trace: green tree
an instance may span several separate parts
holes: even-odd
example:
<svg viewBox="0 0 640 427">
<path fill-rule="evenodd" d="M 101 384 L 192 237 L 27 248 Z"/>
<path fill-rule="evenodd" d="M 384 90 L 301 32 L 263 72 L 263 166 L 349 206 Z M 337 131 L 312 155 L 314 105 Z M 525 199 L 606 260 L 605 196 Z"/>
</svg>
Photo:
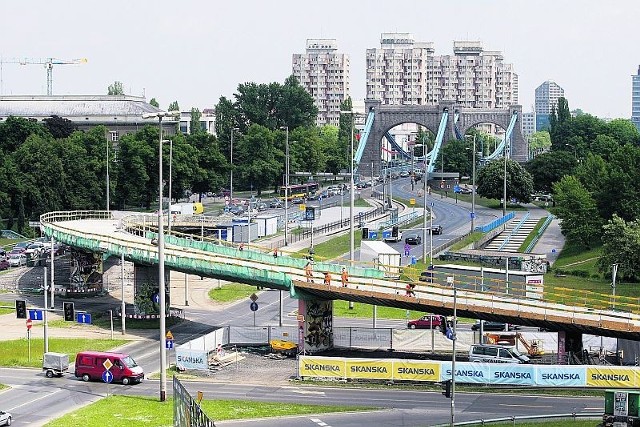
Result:
<svg viewBox="0 0 640 427">
<path fill-rule="evenodd" d="M 603 228 L 602 240 L 603 246 L 602 254 L 598 262 L 599 270 L 608 276 L 611 274 L 612 264 L 618 264 L 618 275 L 624 280 L 632 281 L 636 282 L 640 280 L 640 272 L 637 267 L 638 261 L 640 258 L 640 220 L 626 222 L 615 214 Z"/>
<path fill-rule="evenodd" d="M 283 153 L 275 147 L 275 132 L 271 131 L 263 126 L 253 124 L 249 127 L 246 134 L 237 139 L 237 150 L 234 144 L 234 161 L 243 166 L 238 170 L 239 174 L 234 174 L 234 178 L 238 175 L 240 187 L 246 189 L 252 188 L 259 196 L 262 190 L 274 187 L 279 184 L 282 171 L 283 161 L 282 163 Z"/>
<path fill-rule="evenodd" d="M 77 126 L 71 121 L 65 118 L 54 115 L 50 117 L 43 120 L 45 127 L 54 138 L 66 138 L 70 136 L 73 132 L 77 130 Z"/>
<path fill-rule="evenodd" d="M 230 169 L 230 165 L 228 161 L 221 152 L 218 141 L 214 135 L 203 132 L 187 136 L 187 143 L 195 148 L 197 155 L 195 163 L 193 158 L 185 160 L 191 165 L 193 177 L 192 191 L 198 193 L 205 193 L 208 191 L 219 191 L 228 181 Z"/>
<path fill-rule="evenodd" d="M 543 153 L 551 148 L 551 139 L 550 135 L 548 131 L 538 131 L 540 132 L 535 132 L 529 136 L 529 151 L 537 155 Z"/>
<path fill-rule="evenodd" d="M 124 95 L 124 92 L 123 83 L 119 81 L 115 81 L 114 83 L 108 86 L 108 95 Z"/>
<path fill-rule="evenodd" d="M 153 107 L 159 108 L 160 106 L 159 102 L 155 99 L 157 98 L 152 98 L 149 102 L 149 104 L 155 106 Z"/>
<path fill-rule="evenodd" d="M 19 146 L 25 142 L 30 135 L 35 134 L 46 139 L 48 133 L 43 126 L 34 119 L 27 119 L 13 116 L 9 116 L 4 122 L 5 123 L 0 122 L 0 149 L 4 150 L 5 153 L 13 153 Z"/>
<path fill-rule="evenodd" d="M 177 101 L 173 101 L 173 102 L 169 104 L 168 112 L 169 111 L 180 111 L 180 109 L 179 105 Z"/>
<path fill-rule="evenodd" d="M 193 134 L 203 131 L 200 124 L 200 120 L 202 115 L 199 109 L 195 108 L 192 108 L 190 112 L 190 133 Z"/>
<path fill-rule="evenodd" d="M 462 176 L 470 176 L 472 169 L 472 143 L 466 140 L 460 140 L 454 139 L 447 142 L 441 149 L 441 156 L 438 156 L 437 162 L 435 167 L 437 171 L 442 167 L 441 160 L 444 159 L 444 170 L 450 172 L 457 172 Z"/>
<path fill-rule="evenodd" d="M 539 155 L 534 158 L 525 164 L 525 168 L 531 175 L 533 179 L 533 186 L 536 191 L 551 192 L 554 183 L 559 181 L 562 177 L 573 172 L 578 164 L 573 154 L 565 151 L 551 151 Z"/>
<path fill-rule="evenodd" d="M 558 216 L 561 220 L 560 224 L 562 232 L 569 240 L 582 245 L 588 248 L 594 243 L 594 238 L 599 235 L 602 224 L 597 210 L 595 201 L 579 180 L 572 176 L 565 176 L 553 186 Z"/>
<path fill-rule="evenodd" d="M 621 145 L 640 145 L 640 133 L 636 126 L 628 119 L 615 119 L 606 124 L 607 130 L 607 134 Z"/>
<path fill-rule="evenodd" d="M 531 176 L 518 162 L 508 159 L 506 176 L 507 186 L 507 200 L 514 199 L 526 203 L 530 202 L 533 189 L 533 180 Z M 495 199 L 500 199 L 503 197 L 504 167 L 503 158 L 490 163 L 482 168 L 478 174 L 477 179 L 477 192 L 480 196 Z"/>
</svg>

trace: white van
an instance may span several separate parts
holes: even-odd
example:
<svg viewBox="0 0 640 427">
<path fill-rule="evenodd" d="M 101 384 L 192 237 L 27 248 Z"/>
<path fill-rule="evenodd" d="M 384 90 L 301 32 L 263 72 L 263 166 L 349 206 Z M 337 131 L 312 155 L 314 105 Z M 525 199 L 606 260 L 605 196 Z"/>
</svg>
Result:
<svg viewBox="0 0 640 427">
<path fill-rule="evenodd" d="M 515 346 L 506 346 L 482 344 L 475 344 L 470 347 L 469 354 L 469 362 L 494 363 L 528 363 L 529 359 L 527 356 L 519 352 Z"/>
</svg>

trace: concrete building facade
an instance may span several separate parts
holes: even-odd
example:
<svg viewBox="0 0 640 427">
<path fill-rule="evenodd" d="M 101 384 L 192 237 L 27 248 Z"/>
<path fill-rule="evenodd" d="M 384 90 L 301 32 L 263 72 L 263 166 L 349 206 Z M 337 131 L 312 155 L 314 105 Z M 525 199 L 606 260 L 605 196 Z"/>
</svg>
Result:
<svg viewBox="0 0 640 427">
<path fill-rule="evenodd" d="M 564 89 L 554 82 L 549 80 L 543 83 L 535 89 L 535 102 L 536 124 L 536 131 L 547 130 L 549 126 L 549 117 L 553 109 L 557 108 L 558 97 L 564 97 Z"/>
<path fill-rule="evenodd" d="M 327 124 L 338 126 L 340 118 L 340 105 L 349 96 L 350 90 L 349 82 L 350 64 L 349 54 L 339 53 L 336 39 L 306 39 L 306 52 L 302 54 L 293 54 L 292 61 L 292 73 L 312 97 L 318 110 L 317 125 L 321 126 Z"/>
<path fill-rule="evenodd" d="M 632 112 L 631 119 L 640 132 L 640 67 L 639 65 L 637 75 L 632 75 Z"/>
<path fill-rule="evenodd" d="M 371 100 L 379 100 L 382 104 L 395 105 L 436 105 L 442 102 L 452 102 L 467 108 L 507 108 L 518 103 L 518 76 L 515 72 L 512 64 L 505 63 L 501 52 L 484 50 L 481 41 L 454 41 L 454 55 L 435 55 L 434 43 L 430 42 L 415 42 L 412 33 L 381 33 L 380 48 L 366 49 L 366 99 Z"/>
</svg>

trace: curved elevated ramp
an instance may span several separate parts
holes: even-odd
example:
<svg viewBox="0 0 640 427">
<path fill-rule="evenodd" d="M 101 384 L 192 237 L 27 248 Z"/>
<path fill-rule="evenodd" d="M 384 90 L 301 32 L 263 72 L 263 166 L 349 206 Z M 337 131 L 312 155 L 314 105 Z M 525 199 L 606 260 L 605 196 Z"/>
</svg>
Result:
<svg viewBox="0 0 640 427">
<path fill-rule="evenodd" d="M 453 290 L 450 286 L 413 281 L 415 296 L 406 296 L 404 291 L 408 282 L 385 278 L 382 271 L 372 268 L 349 267 L 350 278 L 348 287 L 322 285 L 322 271 L 334 271 L 336 279 L 342 266 L 336 263 L 315 263 L 314 284 L 306 281 L 304 271 L 305 260 L 286 256 L 272 257 L 270 249 L 256 247 L 240 251 L 228 243 L 201 242 L 167 235 L 165 251 L 167 268 L 195 274 L 289 291 L 293 297 L 308 296 L 326 299 L 338 299 L 431 312 L 449 315 L 453 310 Z M 462 316 L 534 326 L 558 328 L 571 331 L 640 340 L 640 307 L 636 304 L 627 304 L 624 311 L 598 310 L 494 293 L 459 289 L 457 293 L 457 311 Z M 41 220 L 45 234 L 61 242 L 108 256 L 123 256 L 130 261 L 150 265 L 158 262 L 158 248 L 152 241 L 155 216 L 135 214 L 117 218 L 107 211 L 73 211 L 69 212 L 53 212 L 42 215 Z"/>
</svg>

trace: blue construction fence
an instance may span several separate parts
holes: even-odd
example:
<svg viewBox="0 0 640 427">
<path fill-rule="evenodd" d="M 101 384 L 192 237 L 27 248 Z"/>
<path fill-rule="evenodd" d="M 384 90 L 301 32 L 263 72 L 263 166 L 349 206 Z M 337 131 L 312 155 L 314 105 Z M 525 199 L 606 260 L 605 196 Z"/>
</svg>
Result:
<svg viewBox="0 0 640 427">
<path fill-rule="evenodd" d="M 515 212 L 509 212 L 508 214 L 489 223 L 481 226 L 476 226 L 474 230 L 485 233 L 490 231 L 504 224 L 510 220 L 515 217 Z"/>
</svg>

